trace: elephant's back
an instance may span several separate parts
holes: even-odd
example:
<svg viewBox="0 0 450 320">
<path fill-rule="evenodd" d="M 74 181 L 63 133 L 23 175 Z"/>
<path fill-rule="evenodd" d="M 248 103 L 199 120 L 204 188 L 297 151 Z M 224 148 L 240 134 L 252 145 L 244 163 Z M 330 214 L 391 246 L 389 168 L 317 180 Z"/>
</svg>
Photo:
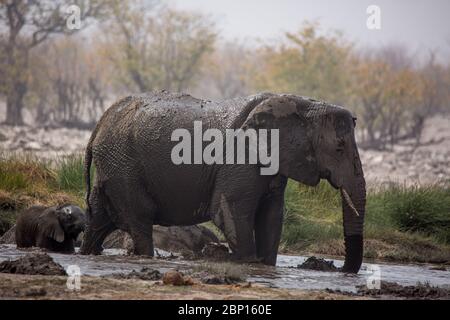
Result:
<svg viewBox="0 0 450 320">
<path fill-rule="evenodd" d="M 19 213 L 18 217 L 16 221 L 16 225 L 15 234 L 17 246 L 22 247 L 30 247 L 36 245 L 36 238 L 38 230 L 38 226 L 39 214 L 45 210 L 46 208 L 42 206 L 33 206 Z"/>
<path fill-rule="evenodd" d="M 170 149 L 172 132 L 176 129 L 185 127 L 196 120 L 202 118 L 204 101 L 185 94 L 177 94 L 161 91 L 162 92 L 148 93 L 129 96 L 120 100 L 111 106 L 104 114 L 98 123 L 94 132 L 95 136 L 92 140 L 92 152 L 95 165 L 100 174 L 104 178 L 119 174 L 133 175 L 138 166 L 142 166 L 142 163 L 147 163 L 149 158 L 153 160 L 150 164 L 170 161 Z"/>
</svg>

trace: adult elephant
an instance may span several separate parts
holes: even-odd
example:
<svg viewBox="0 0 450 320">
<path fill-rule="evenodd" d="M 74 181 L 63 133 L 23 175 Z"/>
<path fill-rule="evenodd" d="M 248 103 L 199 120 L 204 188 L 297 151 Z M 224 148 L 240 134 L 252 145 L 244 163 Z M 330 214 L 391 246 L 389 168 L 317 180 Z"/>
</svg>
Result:
<svg viewBox="0 0 450 320">
<path fill-rule="evenodd" d="M 300 96 L 267 93 L 215 103 L 197 99 L 185 94 L 174 94 L 164 91 L 127 97 L 117 102 L 107 110 L 95 128 L 86 150 L 85 169 L 87 188 L 88 224 L 81 250 L 82 254 L 97 254 L 101 252 L 103 239 L 112 231 L 118 228 L 128 232 L 133 240 L 136 254 L 153 255 L 152 225 L 190 225 L 212 220 L 223 232 L 235 257 L 239 260 L 257 260 L 270 265 L 275 265 L 282 226 L 285 188 L 288 178 L 314 187 L 322 179 L 327 179 L 333 187 L 341 190 L 346 254 L 343 271 L 357 273 L 361 265 L 363 253 L 363 227 L 365 208 L 365 182 L 354 135 L 355 120 L 351 113 L 340 107 Z M 184 128 L 194 132 L 194 121 L 202 121 L 203 129 L 215 128 L 224 133 L 226 129 L 279 129 L 279 172 L 274 175 L 260 175 L 261 164 L 174 164 L 171 160 L 172 148 L 178 143 L 170 140 L 175 129 Z M 97 172 L 92 192 L 90 190 L 90 166 L 93 159 Z"/>
</svg>

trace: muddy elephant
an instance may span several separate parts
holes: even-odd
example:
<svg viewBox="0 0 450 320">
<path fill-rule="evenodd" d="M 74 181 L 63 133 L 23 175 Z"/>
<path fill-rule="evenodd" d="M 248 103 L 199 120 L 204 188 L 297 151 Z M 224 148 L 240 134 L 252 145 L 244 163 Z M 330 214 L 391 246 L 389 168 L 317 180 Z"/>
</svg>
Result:
<svg viewBox="0 0 450 320">
<path fill-rule="evenodd" d="M 74 253 L 74 243 L 80 233 L 85 230 L 86 220 L 84 210 L 76 206 L 67 204 L 66 205 L 49 207 L 39 206 L 34 206 L 22 212 L 18 217 L 15 229 L 15 240 L 18 247 L 41 247 L 53 252 L 70 253 Z"/>
<path fill-rule="evenodd" d="M 117 102 L 106 111 L 95 128 L 86 149 L 85 160 L 85 173 L 87 192 L 87 229 L 81 249 L 82 254 L 98 254 L 102 251 L 101 243 L 108 234 L 118 228 L 127 232 L 132 236 L 135 254 L 153 255 L 152 225 L 192 225 L 211 220 L 222 230 L 235 259 L 245 261 L 258 261 L 271 265 L 275 264 L 281 235 L 284 206 L 284 192 L 288 178 L 314 187 L 322 178 L 341 191 L 346 255 L 343 271 L 357 273 L 362 262 L 363 250 L 363 227 L 365 208 L 365 182 L 354 134 L 355 119 L 350 112 L 338 106 L 295 95 L 264 93 L 248 97 L 228 100 L 217 103 L 198 99 L 186 94 L 176 94 L 163 91 L 126 97 Z M 225 136 L 229 129 L 278 130 L 279 170 L 272 174 L 262 174 L 261 168 L 267 167 L 267 162 L 247 163 L 209 163 L 195 162 L 174 163 L 171 155 L 178 142 L 172 138 L 176 129 L 183 128 L 194 135 L 195 148 L 195 124 L 198 120 L 203 124 L 202 130 L 214 128 Z M 90 169 L 92 160 L 97 169 L 92 191 L 90 187 Z M 204 140 L 199 147 L 208 145 Z"/>
</svg>

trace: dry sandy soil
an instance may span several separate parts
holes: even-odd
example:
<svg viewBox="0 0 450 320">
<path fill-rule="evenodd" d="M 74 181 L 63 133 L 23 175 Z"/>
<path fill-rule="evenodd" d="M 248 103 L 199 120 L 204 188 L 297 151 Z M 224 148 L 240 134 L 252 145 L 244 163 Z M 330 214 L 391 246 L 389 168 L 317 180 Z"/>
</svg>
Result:
<svg viewBox="0 0 450 320">
<path fill-rule="evenodd" d="M 192 285 L 184 286 L 165 285 L 160 281 L 151 281 L 132 279 L 120 279 L 84 276 L 81 281 L 81 291 L 73 291 L 66 289 L 67 277 L 63 276 L 24 275 L 0 273 L 0 299 L 116 299 L 122 299 L 143 300 L 150 299 L 162 300 L 166 299 L 175 300 L 201 300 L 206 299 L 223 300 L 248 299 L 252 300 L 263 299 L 271 300 L 276 299 L 286 300 L 291 299 L 303 299 L 320 300 L 329 299 L 336 300 L 361 298 L 363 297 L 352 297 L 341 294 L 318 291 L 295 290 L 268 288 L 258 285 L 239 284 L 227 285 L 209 285 L 196 282 Z"/>
<path fill-rule="evenodd" d="M 448 182 L 450 178 L 450 116 L 439 116 L 428 120 L 419 146 L 415 146 L 414 141 L 405 141 L 389 150 L 385 151 L 360 150 L 363 165 L 368 182 L 372 184 L 380 184 L 392 182 L 398 182 L 410 184 L 416 183 L 428 184 L 438 182 Z M 57 129 L 25 127 L 0 126 L 0 151 L 15 152 L 29 152 L 42 158 L 50 159 L 55 157 L 83 151 L 90 136 L 90 132 L 73 129 L 61 128 Z"/>
</svg>

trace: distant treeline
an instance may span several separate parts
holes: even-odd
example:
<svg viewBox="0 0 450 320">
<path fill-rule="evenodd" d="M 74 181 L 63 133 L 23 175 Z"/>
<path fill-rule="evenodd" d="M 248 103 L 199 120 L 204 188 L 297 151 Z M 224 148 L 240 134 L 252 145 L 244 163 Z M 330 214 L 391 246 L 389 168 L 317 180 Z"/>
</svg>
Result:
<svg viewBox="0 0 450 320">
<path fill-rule="evenodd" d="M 222 42 L 217 27 L 211 17 L 194 12 L 180 11 L 157 1 L 84 0 L 34 1 L 10 0 L 0 6 L 0 99 L 6 101 L 7 111 L 5 122 L 12 125 L 24 124 L 23 109 L 31 111 L 37 124 L 91 128 L 113 100 L 127 94 L 162 89 L 188 92 L 203 98 L 219 99 L 246 95 L 261 91 L 283 92 L 309 96 L 345 106 L 357 115 L 360 146 L 370 148 L 385 148 L 403 139 L 414 139 L 419 143 L 425 120 L 430 116 L 450 111 L 450 64 L 440 64 L 433 49 L 416 57 L 404 46 L 394 45 L 371 49 L 359 49 L 336 30 L 323 31 L 318 24 L 304 22 L 296 32 L 284 34 L 278 41 L 250 45 L 240 42 Z M 74 4 L 79 6 L 82 30 L 67 29 L 67 13 L 63 8 Z"/>
</svg>

